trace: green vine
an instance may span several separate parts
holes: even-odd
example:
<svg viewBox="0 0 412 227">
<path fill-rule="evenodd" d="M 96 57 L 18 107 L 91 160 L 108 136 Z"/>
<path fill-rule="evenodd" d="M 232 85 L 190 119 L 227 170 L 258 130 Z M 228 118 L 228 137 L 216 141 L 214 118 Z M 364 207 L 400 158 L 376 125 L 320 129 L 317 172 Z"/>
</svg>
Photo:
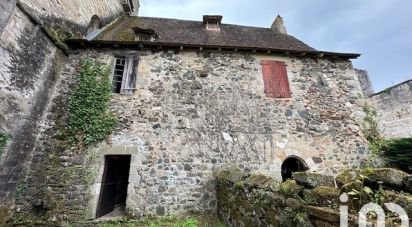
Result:
<svg viewBox="0 0 412 227">
<path fill-rule="evenodd" d="M 0 132 L 0 157 L 3 154 L 6 148 L 8 142 L 11 137 L 10 135 L 6 133 Z"/>
<path fill-rule="evenodd" d="M 380 154 L 386 145 L 386 141 L 380 134 L 378 126 L 377 113 L 375 109 L 366 104 L 363 108 L 364 113 L 365 112 L 366 116 L 365 116 L 363 125 L 362 129 L 365 136 L 368 141 L 369 145 L 369 148 L 374 155 L 376 155 Z"/>
<path fill-rule="evenodd" d="M 81 146 L 87 146 L 105 139 L 110 135 L 116 126 L 117 122 L 116 118 L 109 112 L 109 108 L 112 91 L 111 90 L 110 72 L 109 68 L 103 65 L 89 59 L 83 61 L 78 83 L 74 89 L 69 101 L 68 116 L 69 114 L 68 125 L 68 132 L 70 141 Z"/>
</svg>

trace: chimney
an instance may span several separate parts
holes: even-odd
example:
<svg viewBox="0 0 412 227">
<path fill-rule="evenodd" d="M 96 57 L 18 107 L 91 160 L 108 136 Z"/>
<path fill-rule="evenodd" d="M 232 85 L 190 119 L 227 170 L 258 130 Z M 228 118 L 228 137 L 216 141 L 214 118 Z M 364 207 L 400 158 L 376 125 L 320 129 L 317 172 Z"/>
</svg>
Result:
<svg viewBox="0 0 412 227">
<path fill-rule="evenodd" d="M 137 16 L 140 6 L 139 0 L 121 0 L 121 5 L 123 6 L 125 13 L 133 16 Z"/>
<path fill-rule="evenodd" d="M 207 25 L 206 26 L 206 29 L 209 30 L 219 31 L 220 30 L 220 26 L 223 16 L 219 15 L 204 15 L 203 18 L 203 24 Z"/>
<path fill-rule="evenodd" d="M 287 34 L 287 31 L 285 26 L 284 25 L 283 19 L 279 14 L 274 21 L 271 27 L 271 30 L 275 32 L 275 33 L 286 34 Z"/>
</svg>

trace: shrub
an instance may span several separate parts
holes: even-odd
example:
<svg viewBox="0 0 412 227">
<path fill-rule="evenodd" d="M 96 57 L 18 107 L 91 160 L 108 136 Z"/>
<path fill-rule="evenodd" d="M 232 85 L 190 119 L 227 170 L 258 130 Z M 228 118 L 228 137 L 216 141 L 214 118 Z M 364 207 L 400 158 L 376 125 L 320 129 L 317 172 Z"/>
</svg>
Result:
<svg viewBox="0 0 412 227">
<path fill-rule="evenodd" d="M 386 143 L 385 147 L 383 149 L 383 153 L 384 157 L 388 160 L 388 162 L 406 172 L 411 173 L 412 169 L 412 138 L 399 138 L 401 139 L 396 139 L 388 140 Z"/>
</svg>

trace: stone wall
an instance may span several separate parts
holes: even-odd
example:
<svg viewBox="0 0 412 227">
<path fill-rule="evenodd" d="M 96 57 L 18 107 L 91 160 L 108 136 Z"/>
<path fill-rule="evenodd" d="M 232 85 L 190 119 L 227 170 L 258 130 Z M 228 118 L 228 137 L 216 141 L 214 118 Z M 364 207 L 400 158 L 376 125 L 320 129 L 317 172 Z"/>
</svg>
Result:
<svg viewBox="0 0 412 227">
<path fill-rule="evenodd" d="M 294 173 L 294 180 L 289 180 L 279 184 L 273 178 L 259 174 L 247 174 L 235 169 L 221 171 L 217 175 L 217 182 L 216 191 L 218 203 L 218 217 L 229 226 L 241 227 L 246 226 L 305 226 L 328 227 L 343 226 L 340 224 L 341 218 L 340 209 L 348 209 L 348 226 L 358 226 L 358 212 L 365 204 L 377 202 L 375 198 L 379 198 L 381 204 L 388 203 L 395 203 L 404 209 L 407 215 L 404 221 L 408 224 L 408 219 L 412 214 L 412 196 L 407 192 L 411 192 L 409 183 L 405 184 L 410 177 L 404 172 L 393 169 L 362 169 L 346 170 L 336 176 L 337 188 L 332 177 L 314 173 Z M 392 213 L 386 211 L 385 226 L 399 226 L 400 222 L 397 216 Z M 340 200 L 342 194 L 352 192 L 352 190 L 360 191 L 357 195 L 346 195 L 346 201 Z M 376 222 L 369 220 L 368 226 L 376 226 Z M 368 176 L 367 180 L 362 180 L 362 176 Z M 365 195 L 364 190 L 371 192 Z M 376 187 L 379 181 L 380 187 Z"/>
<path fill-rule="evenodd" d="M 84 28 L 88 26 L 93 15 L 97 15 L 102 21 L 103 25 L 108 23 L 124 13 L 120 0 L 74 0 L 68 1 L 56 0 L 52 1 L 36 0 L 20 0 L 20 3 L 28 9 L 32 15 L 39 18 L 47 27 L 56 23 L 65 22 L 69 24 L 74 24 Z"/>
<path fill-rule="evenodd" d="M 377 112 L 380 132 L 386 138 L 393 138 L 412 137 L 412 80 L 410 80 L 405 82 L 387 89 L 383 91 L 373 95 L 368 98 L 368 102 L 374 107 Z"/>
<path fill-rule="evenodd" d="M 2 33 L 9 19 L 12 14 L 14 8 L 16 4 L 16 0 L 5 0 L 0 2 L 0 34 Z"/>
<path fill-rule="evenodd" d="M 355 73 L 356 72 L 360 82 L 363 94 L 365 97 L 369 97 L 370 95 L 374 94 L 374 91 L 372 83 L 369 76 L 368 71 L 359 69 L 355 69 Z"/>
<path fill-rule="evenodd" d="M 55 45 L 56 39 L 47 34 L 45 26 L 55 23 L 63 23 L 74 26 L 70 28 L 86 28 L 92 15 L 98 14 L 105 24 L 111 21 L 117 16 L 124 12 L 118 1 L 17 1 L 7 0 L 0 3 L 0 133 L 5 133 L 11 135 L 11 139 L 7 145 L 5 151 L 0 151 L 0 204 L 8 209 L 14 202 L 16 195 L 16 191 L 22 193 L 22 182 L 29 169 L 29 163 L 36 165 L 40 161 L 33 157 L 33 152 L 37 146 L 41 127 L 45 121 L 44 113 L 49 104 L 49 99 L 52 95 L 57 77 L 57 73 L 64 64 L 66 57 Z M 0 217 L 0 225 L 4 219 Z M 78 31 L 82 33 L 83 29 Z"/>
<path fill-rule="evenodd" d="M 39 162 L 32 166 L 31 173 L 40 173 L 36 176 L 29 178 L 28 185 L 38 182 L 45 182 L 43 192 L 29 192 L 22 204 L 23 210 L 35 205 L 45 211 L 44 220 L 74 220 L 94 218 L 101 186 L 105 155 L 128 154 L 132 156 L 127 203 L 127 213 L 139 217 L 145 215 L 177 215 L 187 212 L 216 213 L 215 181 L 212 172 L 222 166 L 233 165 L 247 171 L 257 171 L 272 175 L 277 181 L 281 179 L 280 166 L 287 157 L 296 156 L 304 160 L 311 170 L 335 175 L 339 169 L 360 166 L 368 156 L 366 145 L 358 127 L 364 116 L 358 95 L 360 88 L 350 62 L 319 59 L 217 52 L 169 51 L 162 52 L 122 50 L 87 51 L 71 56 L 64 69 L 58 76 L 58 85 L 44 125 L 42 136 L 33 159 Z M 77 75 L 81 57 L 89 57 L 109 65 L 113 64 L 114 54 L 139 54 L 139 61 L 136 92 L 133 96 L 113 95 L 111 109 L 119 118 L 119 126 L 110 140 L 90 149 L 88 154 L 54 148 L 48 143 L 61 125 L 55 122 L 64 122 L 64 104 Z M 291 99 L 274 99 L 265 97 L 260 61 L 264 58 L 286 61 L 293 94 Z M 61 176 L 83 176 L 89 172 L 93 178 L 92 183 L 82 178 L 66 178 L 62 180 Z M 27 202 L 36 200 L 38 205 Z M 48 166 L 47 171 L 39 171 Z"/>
<path fill-rule="evenodd" d="M 46 36 L 38 25 L 32 22 L 20 9 L 15 7 L 8 23 L 0 37 L 0 112 L 1 128 L 12 136 L 12 142 L 10 142 L 7 150 L 0 158 L 0 200 L 3 204 L 7 201 L 13 200 L 13 195 L 17 185 L 23 174 L 25 163 L 29 158 L 35 143 L 38 131 L 38 127 L 41 123 L 43 112 L 47 104 L 49 95 L 49 91 L 54 85 L 56 66 L 63 56 Z"/>
</svg>

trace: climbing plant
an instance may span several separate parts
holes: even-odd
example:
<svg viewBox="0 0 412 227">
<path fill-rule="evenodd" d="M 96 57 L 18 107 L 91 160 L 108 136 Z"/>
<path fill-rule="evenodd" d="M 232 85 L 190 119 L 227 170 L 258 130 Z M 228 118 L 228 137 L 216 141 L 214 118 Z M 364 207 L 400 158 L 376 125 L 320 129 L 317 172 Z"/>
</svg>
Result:
<svg viewBox="0 0 412 227">
<path fill-rule="evenodd" d="M 373 154 L 377 155 L 381 153 L 381 152 L 384 148 L 386 144 L 386 142 L 380 134 L 378 126 L 377 113 L 375 109 L 366 104 L 363 108 L 364 113 L 365 112 L 366 116 L 365 116 L 363 125 L 362 130 L 369 144 L 369 148 Z"/>
<path fill-rule="evenodd" d="M 110 101 L 111 97 L 111 86 L 109 68 L 95 61 L 88 59 L 83 61 L 78 81 L 69 100 L 68 112 L 68 132 L 70 141 L 85 146 L 92 144 L 105 139 L 110 135 L 116 126 L 117 122 L 115 117 L 109 112 Z"/>
<path fill-rule="evenodd" d="M 0 156 L 2 155 L 5 150 L 8 140 L 12 137 L 9 134 L 2 132 L 0 132 Z"/>
</svg>

